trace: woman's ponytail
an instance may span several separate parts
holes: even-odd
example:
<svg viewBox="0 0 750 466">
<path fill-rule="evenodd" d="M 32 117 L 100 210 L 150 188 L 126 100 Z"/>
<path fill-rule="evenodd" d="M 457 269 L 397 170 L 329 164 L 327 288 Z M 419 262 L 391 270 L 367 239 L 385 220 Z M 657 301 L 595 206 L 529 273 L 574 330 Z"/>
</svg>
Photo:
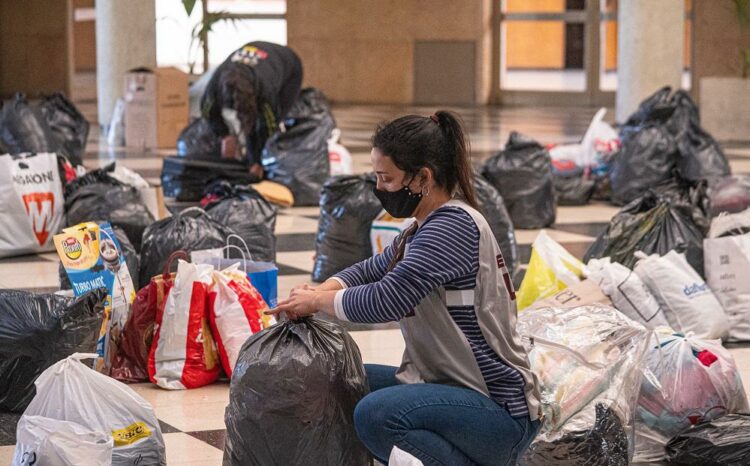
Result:
<svg viewBox="0 0 750 466">
<path fill-rule="evenodd" d="M 478 210 L 473 181 L 473 172 L 470 160 L 470 149 L 468 141 L 465 136 L 464 130 L 460 118 L 454 113 L 447 111 L 438 111 L 434 115 L 438 125 L 442 131 L 445 137 L 446 144 L 450 145 L 446 151 L 452 159 L 452 168 L 455 174 L 455 178 L 449 175 L 448 180 L 454 179 L 462 196 L 467 203 Z"/>
</svg>

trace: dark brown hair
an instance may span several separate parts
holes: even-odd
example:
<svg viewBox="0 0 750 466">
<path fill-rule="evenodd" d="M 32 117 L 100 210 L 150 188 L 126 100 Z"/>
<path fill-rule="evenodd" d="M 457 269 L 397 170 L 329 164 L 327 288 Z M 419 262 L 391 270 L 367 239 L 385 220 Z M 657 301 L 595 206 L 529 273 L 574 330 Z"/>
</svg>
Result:
<svg viewBox="0 0 750 466">
<path fill-rule="evenodd" d="M 437 186 L 446 189 L 451 195 L 458 194 L 471 206 L 478 210 L 473 183 L 473 174 L 470 159 L 470 148 L 459 116 L 450 111 L 437 111 L 434 115 L 427 117 L 415 115 L 404 116 L 378 126 L 372 140 L 372 146 L 391 158 L 396 166 L 406 173 L 407 178 L 415 176 L 420 169 L 427 167 L 432 171 Z M 416 232 L 415 226 L 404 233 L 389 268 L 390 271 L 403 257 L 407 238 Z"/>
<path fill-rule="evenodd" d="M 242 68 L 244 65 L 237 63 L 226 64 L 220 72 L 217 101 L 219 110 L 224 107 L 233 109 L 237 111 L 237 116 L 240 122 L 241 130 L 244 134 L 250 134 L 255 130 L 256 120 L 258 114 L 255 84 L 252 79 Z"/>
</svg>

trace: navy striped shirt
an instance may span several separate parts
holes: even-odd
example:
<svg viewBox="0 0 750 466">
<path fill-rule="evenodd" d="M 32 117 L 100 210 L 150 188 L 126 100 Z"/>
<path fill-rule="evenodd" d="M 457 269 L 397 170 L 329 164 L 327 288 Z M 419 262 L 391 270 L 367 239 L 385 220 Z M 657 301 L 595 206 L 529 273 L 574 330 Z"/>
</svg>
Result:
<svg viewBox="0 0 750 466">
<path fill-rule="evenodd" d="M 347 286 L 342 296 L 343 312 L 348 319 L 355 322 L 378 323 L 400 320 L 408 314 L 427 296 L 439 287 L 449 290 L 474 290 L 479 267 L 479 231 L 471 215 L 461 208 L 445 205 L 432 213 L 414 235 L 408 238 L 409 252 L 390 273 L 386 271 L 396 250 L 400 237 L 382 253 L 348 268 L 335 276 Z M 506 406 L 511 416 L 517 417 L 529 415 L 524 390 L 525 382 L 520 372 L 505 363 L 487 343 L 479 326 L 473 305 L 465 306 L 448 306 L 448 313 L 467 339 L 492 398 L 497 402 Z"/>
</svg>

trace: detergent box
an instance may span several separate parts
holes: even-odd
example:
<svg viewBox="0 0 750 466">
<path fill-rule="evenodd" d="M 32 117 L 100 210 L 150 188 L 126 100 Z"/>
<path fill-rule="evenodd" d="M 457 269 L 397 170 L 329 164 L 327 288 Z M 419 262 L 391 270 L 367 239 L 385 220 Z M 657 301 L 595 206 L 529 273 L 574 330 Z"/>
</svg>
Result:
<svg viewBox="0 0 750 466">
<path fill-rule="evenodd" d="M 122 330 L 128 318 L 131 305 L 135 298 L 135 289 L 120 245 L 109 223 L 86 222 L 65 229 L 59 234 L 54 236 L 54 243 L 76 297 L 98 288 L 104 288 L 108 291 L 105 303 L 104 318 L 97 346 L 98 359 L 95 363 L 95 368 L 102 373 L 108 374 Z"/>
</svg>

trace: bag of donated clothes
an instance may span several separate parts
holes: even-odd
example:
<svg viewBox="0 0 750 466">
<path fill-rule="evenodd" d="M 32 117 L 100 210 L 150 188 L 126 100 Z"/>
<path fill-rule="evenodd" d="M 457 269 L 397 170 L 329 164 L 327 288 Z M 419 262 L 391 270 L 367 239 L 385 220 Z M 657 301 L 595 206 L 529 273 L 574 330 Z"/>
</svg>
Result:
<svg viewBox="0 0 750 466">
<path fill-rule="evenodd" d="M 95 350 L 103 318 L 106 289 L 97 289 L 77 298 L 71 298 L 50 294 L 37 294 L 16 290 L 0 290 L 0 412 L 22 412 L 35 395 L 34 382 L 41 373 L 56 362 L 76 352 L 90 352 Z"/>
<path fill-rule="evenodd" d="M 609 257 L 602 259 L 591 259 L 587 265 L 589 279 L 599 284 L 602 290 L 612 301 L 614 307 L 631 319 L 642 324 L 648 328 L 654 328 L 662 326 L 670 326 L 657 300 L 641 280 L 637 274 L 621 264 L 611 261 Z"/>
<path fill-rule="evenodd" d="M 672 329 L 683 333 L 694 332 L 696 337 L 709 339 L 726 338 L 729 328 L 729 322 L 723 308 L 710 288 L 690 266 L 683 255 L 673 250 L 662 256 L 655 254 L 648 256 L 639 252 L 635 255 L 641 259 L 633 270 L 655 297 Z"/>
<path fill-rule="evenodd" d="M 174 390 L 197 388 L 215 382 L 219 375 L 220 369 L 216 347 L 209 325 L 208 293 L 213 279 L 212 275 L 214 267 L 204 264 L 194 264 L 180 260 L 174 282 L 163 307 L 158 309 L 156 314 L 153 340 L 148 363 L 149 380 L 162 388 Z"/>
<path fill-rule="evenodd" d="M 729 465 L 736 466 L 748 464 L 750 460 L 750 414 L 743 413 L 726 415 L 718 419 L 702 423 L 679 434 L 670 440 L 666 447 L 667 453 L 667 459 L 670 464 L 699 465 Z"/>
<path fill-rule="evenodd" d="M 646 357 L 646 367 L 653 377 L 643 377 L 636 415 L 636 453 L 634 461 L 639 462 L 663 461 L 665 454 L 665 446 L 670 439 L 681 432 L 701 422 L 711 421 L 727 414 L 748 411 L 748 402 L 739 372 L 732 355 L 717 340 L 703 340 L 675 333 L 659 332 L 657 339 L 653 340 Z"/>
<path fill-rule="evenodd" d="M 640 369 L 647 348 L 650 334 L 643 326 L 632 321 L 611 306 L 593 305 L 567 309 L 553 308 L 531 309 L 519 314 L 517 329 L 528 352 L 531 368 L 538 380 L 544 418 L 538 435 L 522 460 L 522 464 L 603 465 L 627 465 L 633 453 L 633 414 L 641 381 Z"/>
<path fill-rule="evenodd" d="M 517 304 L 519 312 L 538 300 L 548 297 L 565 288 L 580 282 L 583 278 L 585 269 L 584 264 L 551 238 L 543 229 L 532 244 L 532 254 L 527 270 L 517 294 L 518 299 Z"/>
<path fill-rule="evenodd" d="M 285 321 L 250 337 L 242 348 L 232 376 L 229 403 L 225 415 L 227 434 L 224 455 L 224 465 L 243 466 L 292 465 L 337 466 L 369 466 L 372 460 L 357 436 L 353 422 L 354 406 L 369 392 L 368 383 L 357 345 L 344 329 L 337 324 L 313 318 L 303 318 L 296 321 Z"/>
<path fill-rule="evenodd" d="M 80 424 L 82 428 L 98 433 L 81 438 L 83 445 L 99 439 L 102 433 L 113 439 L 112 466 L 151 465 L 161 465 L 166 463 L 165 448 L 160 425 L 150 404 L 133 390 L 124 384 L 91 369 L 80 360 L 95 357 L 95 354 L 76 353 L 48 368 L 36 381 L 37 394 L 24 413 L 22 420 L 31 416 L 38 416 Z"/>
<path fill-rule="evenodd" d="M 722 215 L 713 219 L 708 237 L 704 241 L 704 257 L 706 281 L 722 305 L 730 323 L 729 330 L 729 341 L 750 341 L 750 280 L 747 275 L 750 270 L 750 209 L 737 214 Z"/>
<path fill-rule="evenodd" d="M 96 466 L 110 466 L 112 462 L 113 446 L 114 442 L 112 436 L 107 433 L 88 429 L 75 422 L 52 419 L 46 417 L 29 415 L 21 417 L 17 425 L 16 434 L 17 441 L 11 466 L 45 465 L 60 466 L 77 466 L 81 465 Z"/>
</svg>

